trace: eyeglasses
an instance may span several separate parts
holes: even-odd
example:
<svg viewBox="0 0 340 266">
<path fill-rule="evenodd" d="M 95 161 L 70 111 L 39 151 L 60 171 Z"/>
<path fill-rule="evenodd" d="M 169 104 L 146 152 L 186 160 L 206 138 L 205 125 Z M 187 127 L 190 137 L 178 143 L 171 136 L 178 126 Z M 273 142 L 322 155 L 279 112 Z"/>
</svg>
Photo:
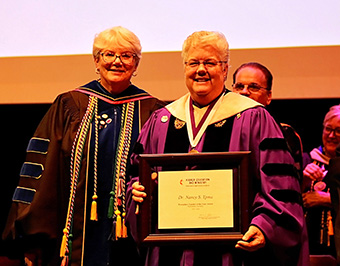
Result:
<svg viewBox="0 0 340 266">
<path fill-rule="evenodd" d="M 207 60 L 203 60 L 205 61 L 199 60 L 191 60 L 185 63 L 186 66 L 192 69 L 197 69 L 202 63 L 206 69 L 212 69 L 216 67 L 219 63 L 227 63 L 227 61 L 218 61 L 213 59 L 209 59 Z"/>
<path fill-rule="evenodd" d="M 327 126 L 323 128 L 324 133 L 328 134 L 332 134 L 330 133 L 334 132 L 334 134 L 336 137 L 340 137 L 340 127 L 338 127 L 334 129 L 328 126 Z"/>
<path fill-rule="evenodd" d="M 242 91 L 245 87 L 249 90 L 247 91 L 253 92 L 257 92 L 261 89 L 266 89 L 267 91 L 267 88 L 261 86 L 256 83 L 251 83 L 247 85 L 245 85 L 242 83 L 237 83 L 232 85 L 235 90 L 238 91 Z"/>
<path fill-rule="evenodd" d="M 122 63 L 125 64 L 130 64 L 132 63 L 134 58 L 135 58 L 136 54 L 135 54 L 131 52 L 125 52 L 118 55 L 116 53 L 109 51 L 104 52 L 100 53 L 103 58 L 103 60 L 107 63 L 112 63 L 116 61 L 116 58 L 119 58 Z"/>
</svg>

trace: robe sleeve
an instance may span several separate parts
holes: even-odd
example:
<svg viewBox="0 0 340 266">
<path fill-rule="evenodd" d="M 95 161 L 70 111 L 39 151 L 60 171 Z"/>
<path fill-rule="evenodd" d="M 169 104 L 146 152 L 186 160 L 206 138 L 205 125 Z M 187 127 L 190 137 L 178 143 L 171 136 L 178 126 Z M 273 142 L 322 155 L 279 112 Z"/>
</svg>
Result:
<svg viewBox="0 0 340 266">
<path fill-rule="evenodd" d="M 3 239 L 20 241 L 20 245 L 27 246 L 27 248 L 34 247 L 35 244 L 42 246 L 46 244 L 43 240 L 56 240 L 62 233 L 61 223 L 66 217 L 65 204 L 67 204 L 69 192 L 69 179 L 64 178 L 69 175 L 69 160 L 73 138 L 79 121 L 79 111 L 73 94 L 67 93 L 57 97 L 52 105 L 39 124 L 33 136 L 30 140 L 26 152 L 26 158 L 21 169 L 19 183 L 15 191 L 12 199 L 12 203 L 5 228 L 3 234 Z"/>
<path fill-rule="evenodd" d="M 307 238 L 305 227 L 305 221 L 303 213 L 300 186 L 296 169 L 294 165 L 294 161 L 287 147 L 283 136 L 279 126 L 269 113 L 263 107 L 258 108 L 250 109 L 242 113 L 240 118 L 236 118 L 234 124 L 233 135 L 231 141 L 231 151 L 242 150 L 249 150 L 252 152 L 251 157 L 251 164 L 252 170 L 250 174 L 252 184 L 250 189 L 254 196 L 252 211 L 252 217 L 251 224 L 257 226 L 265 235 L 267 246 L 269 246 L 276 256 L 282 256 L 283 260 L 294 254 L 308 255 Z M 305 248 L 303 254 L 298 252 Z"/>
</svg>

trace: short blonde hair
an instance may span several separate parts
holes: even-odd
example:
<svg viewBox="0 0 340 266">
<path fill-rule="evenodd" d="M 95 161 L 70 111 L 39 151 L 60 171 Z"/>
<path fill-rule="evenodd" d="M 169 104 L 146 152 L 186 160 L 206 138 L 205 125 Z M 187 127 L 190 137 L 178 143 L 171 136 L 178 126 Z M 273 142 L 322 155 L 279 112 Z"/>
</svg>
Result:
<svg viewBox="0 0 340 266">
<path fill-rule="evenodd" d="M 213 46 L 213 47 L 217 48 L 218 51 L 220 56 L 220 60 L 225 61 L 229 64 L 229 45 L 225 37 L 222 33 L 215 31 L 198 31 L 193 33 L 189 36 L 187 38 L 184 42 L 182 48 L 182 55 L 183 63 L 186 62 L 190 48 L 209 46 Z"/>
<path fill-rule="evenodd" d="M 141 51 L 142 49 L 139 38 L 135 34 L 129 30 L 121 26 L 117 26 L 105 30 L 96 35 L 94 40 L 93 47 L 93 57 L 98 60 L 99 55 L 102 50 L 106 48 L 110 45 L 113 45 L 119 47 L 125 47 L 130 50 L 131 50 L 136 54 L 137 58 L 137 64 L 141 57 Z"/>
<path fill-rule="evenodd" d="M 339 117 L 340 119 L 340 103 L 339 105 L 335 105 L 331 107 L 325 116 L 323 123 L 325 126 L 325 123 L 334 117 Z"/>
</svg>

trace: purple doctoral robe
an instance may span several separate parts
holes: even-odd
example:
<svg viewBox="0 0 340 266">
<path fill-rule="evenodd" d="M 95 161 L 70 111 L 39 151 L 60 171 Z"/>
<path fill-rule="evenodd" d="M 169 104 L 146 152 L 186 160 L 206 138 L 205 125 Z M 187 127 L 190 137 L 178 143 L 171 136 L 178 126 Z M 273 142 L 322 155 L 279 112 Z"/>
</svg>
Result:
<svg viewBox="0 0 340 266">
<path fill-rule="evenodd" d="M 200 152 L 213 151 L 251 151 L 250 170 L 254 191 L 249 192 L 254 195 L 250 224 L 258 227 L 263 233 L 266 239 L 266 246 L 256 252 L 248 252 L 237 250 L 233 247 L 211 245 L 188 248 L 182 246 L 172 247 L 150 247 L 145 265 L 243 265 L 286 265 L 309 265 L 309 259 L 308 240 L 301 202 L 300 186 L 297 177 L 294 165 L 294 161 L 288 150 L 279 126 L 265 108 L 250 99 L 230 92 L 224 95 L 206 129 L 195 149 Z M 132 159 L 132 164 L 138 167 L 138 153 L 153 154 L 168 153 L 188 151 L 191 149 L 187 134 L 180 134 L 174 125 L 175 119 L 185 122 L 184 133 L 189 120 L 188 113 L 184 110 L 188 107 L 189 95 L 187 95 L 167 106 L 154 112 L 141 131 Z M 139 177 L 133 177 L 129 183 L 129 187 L 127 191 L 128 220 L 133 237 L 137 237 L 136 218 L 134 212 L 136 207 L 135 203 L 131 198 L 131 186 Z"/>
</svg>

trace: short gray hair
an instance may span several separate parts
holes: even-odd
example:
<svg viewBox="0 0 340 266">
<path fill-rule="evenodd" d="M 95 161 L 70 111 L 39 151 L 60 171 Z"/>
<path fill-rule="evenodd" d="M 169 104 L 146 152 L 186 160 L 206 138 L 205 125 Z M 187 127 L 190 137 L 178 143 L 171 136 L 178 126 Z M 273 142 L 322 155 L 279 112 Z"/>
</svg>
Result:
<svg viewBox="0 0 340 266">
<path fill-rule="evenodd" d="M 105 30 L 96 35 L 94 40 L 93 47 L 93 57 L 98 60 L 99 55 L 102 50 L 106 48 L 110 45 L 121 47 L 125 47 L 130 50 L 131 50 L 136 54 L 137 58 L 137 64 L 141 57 L 141 51 L 142 49 L 139 38 L 135 34 L 129 30 L 121 26 L 117 26 Z"/>
<path fill-rule="evenodd" d="M 330 108 L 326 115 L 325 116 L 323 123 L 324 124 L 328 121 L 334 117 L 339 117 L 340 119 L 340 103 L 339 105 L 335 105 L 331 107 Z"/>
<path fill-rule="evenodd" d="M 211 46 L 215 47 L 218 51 L 220 56 L 220 60 L 225 61 L 229 64 L 229 45 L 225 37 L 221 32 L 213 31 L 198 31 L 193 33 L 189 36 L 187 38 L 184 42 L 182 48 L 182 58 L 184 63 L 187 60 L 188 56 L 189 49 L 194 47 Z"/>
</svg>

